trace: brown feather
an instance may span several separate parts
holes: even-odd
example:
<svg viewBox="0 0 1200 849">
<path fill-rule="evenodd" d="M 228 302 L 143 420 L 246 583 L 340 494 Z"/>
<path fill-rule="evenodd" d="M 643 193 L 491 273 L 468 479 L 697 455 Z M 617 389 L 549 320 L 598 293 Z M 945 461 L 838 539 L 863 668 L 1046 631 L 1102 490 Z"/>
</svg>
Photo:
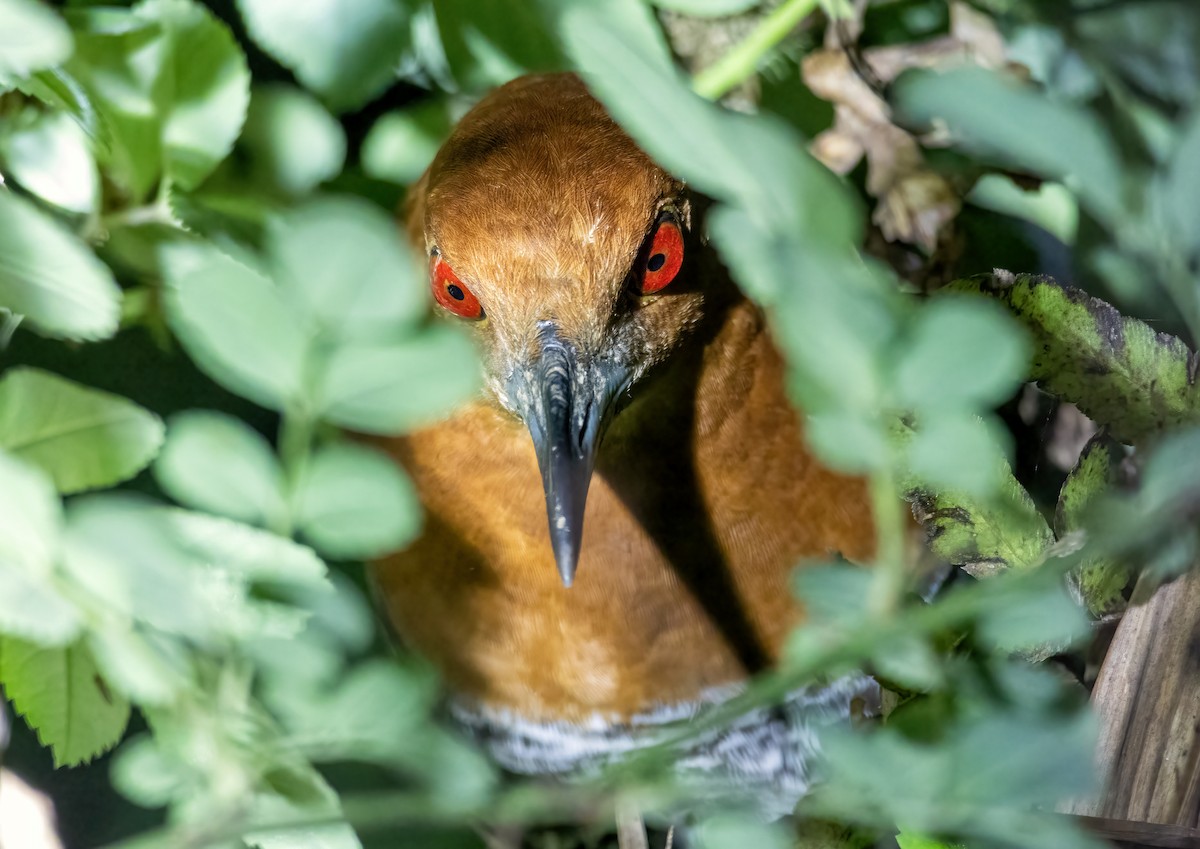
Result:
<svg viewBox="0 0 1200 849">
<path fill-rule="evenodd" d="M 490 380 L 488 394 L 434 427 L 385 443 L 415 480 L 428 514 L 424 533 L 414 545 L 376 565 L 376 580 L 392 621 L 403 638 L 442 668 L 450 686 L 463 696 L 537 720 L 579 720 L 598 713 L 624 719 L 655 705 L 693 699 L 706 688 L 735 683 L 778 658 L 785 637 L 801 616 L 789 589 L 789 574 L 799 559 L 839 552 L 852 559 L 868 558 L 875 544 L 864 483 L 825 470 L 806 452 L 799 418 L 785 399 L 784 367 L 759 310 L 735 291 L 715 258 L 691 235 L 684 270 L 659 296 L 628 298 L 630 270 L 661 206 L 670 205 L 687 225 L 695 213 L 683 187 L 645 156 L 572 75 L 526 77 L 497 90 L 465 117 L 413 193 L 407 228 L 416 245 L 438 249 L 485 306 L 488 318 L 474 325 Z M 596 350 L 617 336 L 633 344 L 646 372 L 603 440 L 588 499 L 578 579 L 570 590 L 560 584 L 548 539 L 546 510 L 535 452 L 525 425 L 505 409 L 500 377 L 536 343 L 535 323 L 549 316 L 582 347 Z"/>
</svg>

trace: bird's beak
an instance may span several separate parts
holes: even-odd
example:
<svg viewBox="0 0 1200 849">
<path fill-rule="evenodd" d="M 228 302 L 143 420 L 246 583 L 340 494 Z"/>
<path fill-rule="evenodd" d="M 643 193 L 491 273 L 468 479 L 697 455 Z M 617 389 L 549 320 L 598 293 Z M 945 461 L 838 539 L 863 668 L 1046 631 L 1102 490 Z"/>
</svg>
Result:
<svg viewBox="0 0 1200 849">
<path fill-rule="evenodd" d="M 511 380 L 510 391 L 518 401 L 533 440 L 543 481 L 551 541 L 558 571 L 565 587 L 570 587 L 573 581 L 581 547 L 585 503 L 598 447 L 607 425 L 609 409 L 627 384 L 627 369 L 608 361 L 581 358 L 576 347 L 561 337 L 552 323 L 543 322 L 539 335 L 541 349 L 537 358 L 527 369 L 519 369 Z"/>
</svg>

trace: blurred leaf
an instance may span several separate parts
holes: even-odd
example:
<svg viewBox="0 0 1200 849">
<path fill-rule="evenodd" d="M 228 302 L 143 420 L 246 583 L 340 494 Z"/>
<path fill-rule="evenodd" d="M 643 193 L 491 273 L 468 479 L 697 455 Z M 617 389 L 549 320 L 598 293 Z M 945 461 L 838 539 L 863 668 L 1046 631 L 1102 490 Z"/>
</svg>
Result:
<svg viewBox="0 0 1200 849">
<path fill-rule="evenodd" d="M 698 849 L 776 849 L 787 849 L 793 845 L 786 829 L 779 823 L 765 823 L 749 817 L 741 817 L 731 814 L 716 814 L 702 819 L 695 827 L 695 833 Z"/>
<path fill-rule="evenodd" d="M 164 275 L 168 284 L 166 295 L 167 316 L 173 330 L 198 365 L 218 383 L 267 407 L 282 410 L 304 396 L 304 358 L 310 335 L 303 321 L 271 280 L 210 246 L 189 244 L 169 246 L 164 257 Z"/>
<path fill-rule="evenodd" d="M 376 763 L 405 761 L 405 752 L 414 750 L 412 734 L 424 725 L 427 713 L 436 697 L 436 679 L 430 673 L 418 674 L 387 661 L 373 660 L 359 665 L 333 689 L 321 693 L 301 694 L 277 706 L 294 743 L 306 756 L 318 761 L 353 759 Z"/>
<path fill-rule="evenodd" d="M 52 583 L 52 576 L 59 551 L 62 520 L 60 503 L 49 478 L 41 471 L 0 451 L 0 631 L 46 645 L 67 643 L 80 629 L 80 618 L 75 606 L 62 597 Z"/>
<path fill-rule="evenodd" d="M 1007 585 L 994 588 L 993 604 L 979 622 L 980 638 L 1000 652 L 1023 652 L 1039 660 L 1062 652 L 1091 633 L 1089 619 L 1061 582 L 1050 587 L 1042 588 L 1035 592 L 1024 591 L 1014 592 Z"/>
<path fill-rule="evenodd" d="M 1066 820 L 1033 809 L 1052 807 L 1056 801 L 1089 791 L 1092 785 L 1092 721 L 1084 711 L 1063 717 L 1022 711 L 999 711 L 993 706 L 983 706 L 968 720 L 949 723 L 937 745 L 909 741 L 887 726 L 863 734 L 833 727 L 821 736 L 827 763 L 825 779 L 801 805 L 801 814 L 831 817 L 848 822 L 893 829 L 900 822 L 906 830 L 955 835 L 969 844 L 1017 846 L 1030 849 L 1099 849 L 1099 844 Z"/>
<path fill-rule="evenodd" d="M 415 182 L 429 165 L 452 128 L 452 123 L 446 102 L 439 100 L 428 100 L 406 108 L 386 113 L 373 124 L 363 144 L 361 155 L 363 169 L 369 176 L 405 185 Z"/>
<path fill-rule="evenodd" d="M 1139 93 L 1144 92 L 1166 101 L 1181 104 L 1194 103 L 1200 90 L 1200 18 L 1193 4 L 1168 0 L 1149 0 L 1132 7 L 1117 4 L 1104 8 L 1095 8 L 1079 16 L 1070 35 L 1086 44 L 1092 56 L 1103 56 L 1106 62 L 1117 68 Z"/>
<path fill-rule="evenodd" d="M 770 116 L 751 117 L 724 110 L 694 94 L 674 66 L 647 7 L 629 0 L 603 5 L 577 0 L 561 4 L 559 22 L 565 44 L 592 89 L 622 125 L 657 162 L 702 193 L 736 205 L 759 226 L 783 233 L 809 232 L 814 241 L 838 251 L 856 242 L 862 225 L 857 209 L 837 177 L 805 152 L 802 144 L 782 122 Z M 739 280 L 753 293 L 770 282 L 739 274 Z M 733 249 L 734 239 L 719 244 L 723 251 Z M 744 156 L 746 150 L 756 151 L 753 157 Z"/>
<path fill-rule="evenodd" d="M 394 462 L 384 453 L 351 442 L 324 446 L 313 456 L 294 496 L 297 526 L 308 540 L 327 555 L 341 559 L 370 559 L 393 551 L 412 539 L 420 529 L 421 509 L 415 490 Z"/>
<path fill-rule="evenodd" d="M 115 612 L 130 616 L 162 633 L 182 637 L 202 646 L 220 646 L 232 640 L 266 637 L 291 637 L 304 627 L 306 613 L 286 600 L 297 592 L 330 592 L 323 563 L 307 548 L 273 534 L 221 518 L 161 506 L 149 501 L 116 496 L 99 496 L 72 503 L 68 518 L 69 540 L 67 566 L 75 580 L 85 584 Z M 158 647 L 127 643 L 110 647 L 115 651 L 142 652 L 147 670 L 157 664 Z"/>
<path fill-rule="evenodd" d="M 445 57 L 451 73 L 460 88 L 469 91 L 484 91 L 528 72 L 559 70 L 564 64 L 556 42 L 548 31 L 545 17 L 536 5 L 514 0 L 432 0 Z"/>
<path fill-rule="evenodd" d="M 162 807 L 184 792 L 190 777 L 188 771 L 164 754 L 148 735 L 142 734 L 127 741 L 117 753 L 112 762 L 111 775 L 113 786 L 125 797 L 145 807 Z"/>
<path fill-rule="evenodd" d="M 301 195 L 311 191 L 319 184 L 336 176 L 342 169 L 346 153 L 346 140 L 343 128 L 321 104 L 305 92 L 293 87 L 276 84 L 255 88 L 241 144 L 247 148 L 272 185 L 289 195 Z M 304 139 L 304 144 L 297 144 L 296 139 Z"/>
<path fill-rule="evenodd" d="M 965 198 L 968 202 L 980 207 L 1028 221 L 1051 234 L 1065 245 L 1070 246 L 1075 244 L 1079 220 L 1078 204 L 1074 197 L 1061 183 L 1044 182 L 1035 190 L 1027 190 L 1018 186 L 1010 177 L 999 174 L 984 174 Z"/>
<path fill-rule="evenodd" d="M 229 152 L 244 122 L 249 96 L 249 74 L 245 58 L 225 24 L 194 0 L 144 0 L 132 9 L 77 9 L 70 12 L 78 47 L 68 68 L 90 93 L 112 137 L 111 151 L 104 161 L 135 203 L 141 201 L 164 175 L 186 189 L 195 188 Z"/>
<path fill-rule="evenodd" d="M 1072 402 L 1123 442 L 1138 442 L 1162 430 L 1198 420 L 1197 395 L 1190 380 L 1192 353 L 1180 339 L 1155 331 L 1144 322 L 1122 315 L 1109 304 L 1048 278 L 1002 273 L 950 284 L 957 291 L 980 292 L 1003 302 L 1031 333 L 1034 341 L 1031 375 L 1045 389 Z"/>
<path fill-rule="evenodd" d="M 87 134 L 76 120 L 61 112 L 39 112 L 5 135 L 0 136 L 0 157 L 6 174 L 27 190 L 45 201 L 70 212 L 83 214 L 95 211 L 99 200 L 99 175 L 92 154 Z"/>
<path fill-rule="evenodd" d="M 137 16 L 161 22 L 166 40 L 165 58 L 156 99 L 163 122 L 164 167 L 168 177 L 185 189 L 195 188 L 229 153 L 242 128 L 249 100 L 250 75 L 245 58 L 228 27 L 210 11 L 192 0 L 143 0 L 134 10 Z"/>
<path fill-rule="evenodd" d="M 0 674 L 7 696 L 37 734 L 41 743 L 51 749 L 56 767 L 71 766 L 86 762 L 111 748 L 122 737 L 130 716 L 130 704 L 126 699 L 110 690 L 101 677 L 87 648 L 80 642 L 64 647 L 44 648 L 9 636 L 0 640 Z"/>
<path fill-rule="evenodd" d="M 9 192 L 0 191 L 0 306 L 25 316 L 43 335 L 76 340 L 92 340 L 111 336 L 117 329 L 121 293 L 109 269 L 94 256 L 91 251 L 51 218 L 27 201 Z"/>
<path fill-rule="evenodd" d="M 759 6 L 762 0 L 652 0 L 653 5 L 666 10 L 697 17 L 719 17 L 740 14 Z"/>
<path fill-rule="evenodd" d="M 799 566 L 793 576 L 794 590 L 808 618 L 815 622 L 848 626 L 852 626 L 867 615 L 872 573 L 866 569 L 846 564 L 814 564 L 804 563 Z"/>
<path fill-rule="evenodd" d="M 243 422 L 221 413 L 206 411 L 189 411 L 173 416 L 169 423 L 167 442 L 154 467 L 156 479 L 170 496 L 184 505 L 236 519 L 251 524 L 271 526 L 288 518 L 288 509 L 284 499 L 284 483 L 283 472 L 268 441 Z"/>
<path fill-rule="evenodd" d="M 4 29 L 0 41 L 0 85 L 5 85 L 7 77 L 22 77 L 38 70 L 63 63 L 72 53 L 72 40 L 70 30 L 56 12 L 36 0 L 0 0 L 0 20 L 4 20 Z"/>
<path fill-rule="evenodd" d="M 481 382 L 475 348 L 459 328 L 437 324 L 410 338 L 388 344 L 344 345 L 333 352 L 318 388 L 318 409 L 322 417 L 335 424 L 373 434 L 396 434 L 433 421 L 470 397 Z"/>
<path fill-rule="evenodd" d="M 930 690 L 943 684 L 944 678 L 939 657 L 927 641 L 918 635 L 911 634 L 901 636 L 880 647 L 872 656 L 871 660 L 875 673 L 885 681 L 916 691 Z"/>
<path fill-rule="evenodd" d="M 917 311 L 910 327 L 908 343 L 897 352 L 892 385 L 900 408 L 911 410 L 953 409 L 971 411 L 999 404 L 1010 396 L 1025 378 L 1030 349 L 1019 326 L 1003 310 L 968 299 L 945 297 L 932 300 Z"/>
<path fill-rule="evenodd" d="M 989 416 L 988 420 L 969 415 L 943 413 L 923 417 L 908 447 L 907 460 L 912 475 L 933 491 L 954 491 L 973 498 L 986 499 L 1011 474 L 1000 446 L 1008 441 L 1008 433 Z"/>
<path fill-rule="evenodd" d="M 189 685 L 192 671 L 186 650 L 167 636 L 145 629 L 135 629 L 131 623 L 111 622 L 87 635 L 87 643 L 97 663 L 112 688 L 124 694 L 143 708 L 170 704 Z"/>
<path fill-rule="evenodd" d="M 105 150 L 109 141 L 105 128 L 101 124 L 96 110 L 83 86 L 71 75 L 61 68 L 56 67 L 40 71 L 28 77 L 12 82 L 16 89 L 55 109 L 62 110 L 75 119 L 93 143 L 96 150 Z"/>
<path fill-rule="evenodd" d="M 269 228 L 267 249 L 275 276 L 286 297 L 309 313 L 312 323 L 337 337 L 363 342 L 412 324 L 428 310 L 427 283 L 417 283 L 417 265 L 401 238 L 394 220 L 363 200 L 347 198 L 322 198 L 288 213 Z"/>
<path fill-rule="evenodd" d="M 901 833 L 896 835 L 896 841 L 900 849 L 967 849 L 961 844 L 953 844 L 935 840 L 909 833 Z"/>
<path fill-rule="evenodd" d="M 900 486 L 905 496 L 913 505 L 913 515 L 925 530 L 927 543 L 935 555 L 977 577 L 985 577 L 1011 568 L 1020 570 L 1036 566 L 1043 561 L 1055 537 L 1028 493 L 1006 467 L 999 473 L 999 490 L 988 499 L 979 499 L 961 491 L 931 488 L 910 471 L 901 477 Z M 908 445 L 913 438 L 911 429 L 898 423 L 893 433 L 900 446 Z"/>
<path fill-rule="evenodd" d="M 806 417 L 805 436 L 808 442 L 819 454 L 825 463 L 836 470 L 849 473 L 864 473 L 884 468 L 888 464 L 891 454 L 885 429 L 876 421 L 854 412 L 825 412 Z"/>
<path fill-rule="evenodd" d="M 396 77 L 396 70 L 409 43 L 408 13 L 400 0 L 312 0 L 301 5 L 285 0 L 238 0 L 238 6 L 248 31 L 257 44 L 282 64 L 291 69 L 305 86 L 317 93 L 336 111 L 355 109 L 381 93 Z"/>
<path fill-rule="evenodd" d="M 161 25 L 123 9 L 70 9 L 67 15 L 75 33 L 76 50 L 66 68 L 71 77 L 78 80 L 99 113 L 110 143 L 107 149 L 100 152 L 100 162 L 107 176 L 127 192 L 134 203 L 142 201 L 159 179 L 164 159 L 162 132 L 164 103 L 157 99 L 162 92 L 161 74 L 166 60 L 166 45 Z"/>
<path fill-rule="evenodd" d="M 1174 237 L 1182 252 L 1193 256 L 1200 253 L 1200 213 L 1194 200 L 1200 192 L 1200 108 L 1196 108 L 1183 126 L 1173 155 L 1165 173 L 1157 175 L 1151 190 L 1153 198 L 1157 204 L 1162 226 Z"/>
<path fill-rule="evenodd" d="M 109 486 L 132 477 L 152 460 L 163 441 L 163 424 L 157 416 L 124 398 L 89 388 L 38 369 L 19 367 L 6 371 L 0 379 L 0 448 L 45 470 L 52 477 L 59 492 L 73 493 L 88 489 Z"/>
<path fill-rule="evenodd" d="M 1085 520 L 1091 507 L 1110 490 L 1116 478 L 1116 470 L 1124 454 L 1120 447 L 1101 431 L 1086 444 L 1061 489 L 1055 516 L 1055 529 L 1060 539 L 1072 532 L 1086 528 Z M 1097 619 L 1122 612 L 1125 607 L 1124 591 L 1132 576 L 1129 563 L 1109 557 L 1092 557 L 1085 560 L 1072 576 L 1091 615 Z"/>
<path fill-rule="evenodd" d="M 943 72 L 911 71 L 900 77 L 891 89 L 891 98 L 903 124 L 925 126 L 936 120 L 944 121 L 959 142 L 971 152 L 1063 182 L 1083 200 L 1098 217 L 1114 226 L 1119 225 L 1123 207 L 1124 171 L 1109 134 L 1093 114 L 1065 102 L 1055 101 L 1031 86 L 1019 84 L 1013 79 L 972 66 Z"/>
</svg>

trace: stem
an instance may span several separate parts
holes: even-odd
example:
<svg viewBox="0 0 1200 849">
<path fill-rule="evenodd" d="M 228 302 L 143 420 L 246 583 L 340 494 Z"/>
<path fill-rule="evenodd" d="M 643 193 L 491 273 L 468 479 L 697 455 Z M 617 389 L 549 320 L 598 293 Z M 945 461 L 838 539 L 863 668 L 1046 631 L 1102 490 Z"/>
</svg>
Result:
<svg viewBox="0 0 1200 849">
<path fill-rule="evenodd" d="M 282 415 L 278 441 L 278 449 L 289 493 L 295 493 L 306 472 L 310 459 L 315 427 L 315 422 L 307 412 L 291 408 Z M 272 517 L 268 524 L 271 530 L 282 536 L 290 538 L 293 530 L 289 509 L 288 515 Z"/>
<path fill-rule="evenodd" d="M 695 75 L 693 82 L 694 91 L 707 99 L 716 100 L 753 75 L 763 57 L 778 44 L 808 15 L 818 6 L 818 0 L 786 0 L 761 21 L 757 27 L 742 41 L 736 45 L 715 62 Z"/>
<path fill-rule="evenodd" d="M 905 551 L 905 523 L 902 504 L 893 474 L 889 468 L 871 476 L 869 485 L 873 516 L 876 529 L 876 577 L 872 583 L 869 607 L 873 612 L 882 615 L 891 615 L 896 609 L 903 595 L 907 574 Z"/>
</svg>

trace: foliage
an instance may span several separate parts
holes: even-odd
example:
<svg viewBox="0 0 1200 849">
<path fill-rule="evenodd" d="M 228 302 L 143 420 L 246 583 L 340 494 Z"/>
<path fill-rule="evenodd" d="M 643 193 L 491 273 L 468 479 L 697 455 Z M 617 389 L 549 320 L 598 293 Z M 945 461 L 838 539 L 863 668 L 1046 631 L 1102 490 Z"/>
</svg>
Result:
<svg viewBox="0 0 1200 849">
<path fill-rule="evenodd" d="M 1199 339 L 1200 62 L 1200 14 L 1168 0 L 1129 5 L 977 0 L 1032 77 L 982 67 L 908 71 L 888 89 L 896 123 L 925 142 L 929 161 L 973 203 L 962 218 L 1001 208 L 1005 231 L 1050 238 L 1077 264 L 1079 289 L 1021 273 L 962 279 L 927 299 L 899 276 L 959 277 L 952 261 L 901 244 L 873 252 L 857 175 L 839 178 L 808 152 L 802 130 L 822 113 L 794 63 L 818 30 L 849 10 L 837 2 L 573 0 L 527 4 L 502 0 L 354 0 L 350 2 L 143 0 L 126 8 L 0 0 L 0 682 L 58 765 L 77 766 L 116 746 L 111 783 L 133 803 L 168 810 L 166 825 L 127 845 L 353 849 L 374 830 L 447 845 L 478 845 L 472 822 L 549 822 L 636 801 L 669 812 L 685 791 L 671 780 L 669 756 L 698 734 L 820 677 L 864 667 L 905 693 L 904 703 L 873 729 L 830 733 L 820 787 L 801 812 L 869 830 L 901 831 L 900 844 L 1081 848 L 1095 844 L 1043 811 L 1090 786 L 1091 718 L 1056 677 L 1028 660 L 1081 648 L 1095 619 L 1120 614 L 1132 580 L 1162 581 L 1192 566 L 1197 550 L 1196 358 L 1185 340 Z M 575 69 L 644 150 L 710 200 L 705 235 L 745 293 L 765 308 L 813 449 L 831 467 L 868 476 L 880 544 L 873 568 L 809 565 L 796 581 L 811 620 L 795 632 L 781 667 L 614 772 L 560 788 L 510 782 L 436 718 L 437 676 L 418 661 L 384 651 L 354 564 L 411 542 L 422 523 L 413 486 L 383 454 L 337 429 L 388 436 L 434 421 L 479 389 L 473 348 L 454 324 L 433 320 L 422 270 L 393 223 L 393 207 L 458 117 L 486 89 L 525 71 Z M 1105 425 L 1051 504 L 1014 477 L 1012 442 L 995 411 L 1029 378 Z M 693 15 L 709 28 L 749 20 L 750 35 L 692 78 L 677 65 L 656 13 Z M 945 26 L 942 0 L 875 2 L 859 25 L 864 42 L 905 47 Z M 936 554 L 971 574 L 930 603 L 919 600 L 899 493 L 912 499 Z M 786 845 L 786 836 L 729 805 L 698 815 L 699 846 Z M 762 70 L 769 90 L 758 112 L 736 112 L 711 101 Z M 1158 36 L 1171 37 L 1171 62 L 1157 55 Z M 1016 250 L 1003 263 L 1034 273 Z M 1113 487 L 1126 459 L 1136 474 Z M 1133 315 L 1162 318 L 1161 333 Z"/>
</svg>

